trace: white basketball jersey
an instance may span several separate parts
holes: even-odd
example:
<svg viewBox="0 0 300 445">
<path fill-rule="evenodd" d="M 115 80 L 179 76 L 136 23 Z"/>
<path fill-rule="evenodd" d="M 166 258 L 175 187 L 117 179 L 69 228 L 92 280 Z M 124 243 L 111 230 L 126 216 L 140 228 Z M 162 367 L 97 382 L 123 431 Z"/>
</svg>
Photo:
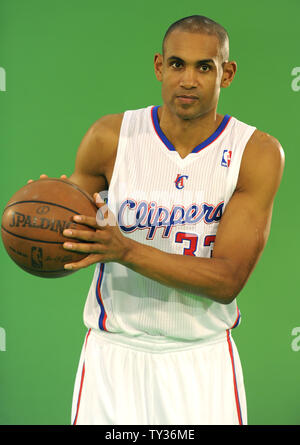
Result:
<svg viewBox="0 0 300 445">
<path fill-rule="evenodd" d="M 217 130 L 183 159 L 163 133 L 160 127 L 157 114 L 158 106 L 151 106 L 142 109 L 125 111 L 122 123 L 116 159 L 108 194 L 108 205 L 117 218 L 122 234 L 144 244 L 172 254 L 211 258 L 214 241 L 222 214 L 236 187 L 243 151 L 255 128 L 244 123 L 226 114 Z M 181 290 L 165 286 L 115 262 L 97 264 L 84 311 L 84 323 L 89 328 L 134 336 L 151 336 L 179 341 L 209 339 L 238 325 L 240 316 L 236 300 L 227 305 Z"/>
</svg>

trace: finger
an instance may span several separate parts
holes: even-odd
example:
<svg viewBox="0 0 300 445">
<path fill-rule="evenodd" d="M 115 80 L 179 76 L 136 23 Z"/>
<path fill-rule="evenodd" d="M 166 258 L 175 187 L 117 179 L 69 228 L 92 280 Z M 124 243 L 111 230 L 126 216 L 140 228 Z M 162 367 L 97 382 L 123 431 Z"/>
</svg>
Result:
<svg viewBox="0 0 300 445">
<path fill-rule="evenodd" d="M 98 212 L 97 213 L 100 220 L 104 219 L 108 217 L 108 207 L 106 202 L 102 198 L 100 193 L 95 193 L 93 196 L 95 203 L 98 208 Z"/>
<path fill-rule="evenodd" d="M 94 193 L 93 197 L 96 205 L 98 208 L 102 208 L 103 210 L 101 211 L 106 212 L 108 209 L 107 202 L 106 202 L 101 194 L 102 193 Z"/>
<path fill-rule="evenodd" d="M 96 221 L 98 225 L 99 226 L 101 227 L 106 225 L 108 224 L 109 214 L 108 208 L 106 204 L 105 203 L 103 204 L 97 204 L 98 209 L 96 215 Z"/>
<path fill-rule="evenodd" d="M 40 177 L 40 179 L 43 179 L 48 178 L 48 175 L 44 174 L 41 174 Z M 67 175 L 64 174 L 59 177 L 62 179 L 67 179 Z M 31 179 L 27 181 L 27 184 L 34 182 L 34 181 L 35 180 Z"/>
<path fill-rule="evenodd" d="M 108 195 L 107 191 L 102 191 L 98 193 L 94 193 L 93 195 L 94 201 L 95 199 L 96 204 L 104 204 L 106 201 L 108 197 Z"/>
<path fill-rule="evenodd" d="M 117 225 L 116 218 L 113 212 L 109 209 L 107 204 L 102 198 L 100 194 L 95 193 L 93 196 L 96 204 L 98 208 L 96 216 L 96 220 L 99 227 L 102 227 L 107 225 L 111 226 L 115 226 Z"/>
<path fill-rule="evenodd" d="M 97 221 L 95 217 L 91 217 L 83 215 L 75 215 L 73 218 L 73 220 L 77 223 L 78 223 L 82 224 L 87 225 L 93 228 L 98 228 Z"/>
<path fill-rule="evenodd" d="M 66 229 L 63 231 L 63 235 L 69 238 L 77 239 L 85 241 L 94 242 L 101 242 L 104 234 L 99 231 L 97 232 L 84 230 Z"/>
<path fill-rule="evenodd" d="M 40 179 L 43 179 L 49 177 L 47 175 L 43 174 L 41 176 L 40 174 Z M 27 184 L 34 182 L 34 181 L 35 180 L 31 179 L 27 181 Z"/>
<path fill-rule="evenodd" d="M 75 271 L 80 269 L 85 268 L 93 264 L 95 264 L 99 262 L 103 262 L 100 255 L 98 254 L 90 254 L 85 258 L 79 261 L 78 262 L 65 264 L 64 267 L 67 270 L 73 270 Z"/>
<path fill-rule="evenodd" d="M 63 248 L 67 250 L 73 251 L 81 253 L 99 253 L 97 254 L 103 253 L 104 248 L 101 244 L 97 243 L 91 243 L 93 244 L 87 243 L 80 243 L 67 241 L 63 244 Z"/>
</svg>

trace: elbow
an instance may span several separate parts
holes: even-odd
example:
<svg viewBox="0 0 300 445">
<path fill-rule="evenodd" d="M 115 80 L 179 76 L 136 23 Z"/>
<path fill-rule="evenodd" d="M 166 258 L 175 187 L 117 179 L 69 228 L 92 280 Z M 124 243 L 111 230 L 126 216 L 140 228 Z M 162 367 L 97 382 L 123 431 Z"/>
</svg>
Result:
<svg viewBox="0 0 300 445">
<path fill-rule="evenodd" d="M 215 301 L 224 305 L 228 305 L 232 303 L 235 299 L 237 296 L 239 292 L 236 292 L 235 289 L 229 289 L 225 290 L 224 287 L 222 290 L 213 296 L 213 298 Z"/>
<path fill-rule="evenodd" d="M 227 279 L 225 283 L 223 280 L 217 283 L 215 281 L 215 285 L 213 288 L 205 289 L 202 288 L 198 290 L 197 294 L 202 297 L 205 297 L 223 305 L 228 305 L 232 303 L 235 299 L 239 293 L 239 289 L 237 288 L 236 283 L 231 285 Z"/>
<path fill-rule="evenodd" d="M 221 304 L 228 305 L 232 303 L 237 297 L 241 291 L 245 283 L 244 283 L 236 273 L 231 272 L 219 278 L 219 282 L 217 285 L 215 296 L 215 300 Z"/>
<path fill-rule="evenodd" d="M 220 302 L 225 305 L 228 305 L 232 303 L 236 298 L 239 292 L 237 292 L 233 290 L 232 292 L 228 292 L 224 295 L 223 296 Z"/>
<path fill-rule="evenodd" d="M 242 290 L 247 281 L 247 279 L 243 279 L 234 275 L 231 280 L 227 283 L 226 292 L 224 293 L 223 304 L 227 305 L 232 303 L 235 300 Z"/>
<path fill-rule="evenodd" d="M 198 295 L 206 297 L 214 301 L 224 305 L 230 305 L 237 297 L 246 283 L 248 274 L 242 266 L 224 258 L 213 258 L 213 271 L 209 278 L 206 282 L 205 286 L 197 286 Z"/>
</svg>

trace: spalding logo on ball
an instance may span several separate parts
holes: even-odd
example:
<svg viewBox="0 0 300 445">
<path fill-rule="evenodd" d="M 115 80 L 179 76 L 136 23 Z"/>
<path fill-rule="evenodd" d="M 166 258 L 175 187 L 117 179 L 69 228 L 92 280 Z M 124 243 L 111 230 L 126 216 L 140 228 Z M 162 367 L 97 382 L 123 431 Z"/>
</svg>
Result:
<svg viewBox="0 0 300 445">
<path fill-rule="evenodd" d="M 78 261 L 84 258 L 86 254 L 65 251 L 62 244 L 70 239 L 63 236 L 63 231 L 67 228 L 92 231 L 95 229 L 73 222 L 73 215 L 80 214 L 91 216 L 96 216 L 97 208 L 91 196 L 76 185 L 66 180 L 55 178 L 46 178 L 34 181 L 26 185 L 14 194 L 5 207 L 2 218 L 1 231 L 3 243 L 8 254 L 17 265 L 27 272 L 40 277 L 55 278 L 66 276 L 73 272 L 64 269 L 64 264 Z"/>
</svg>

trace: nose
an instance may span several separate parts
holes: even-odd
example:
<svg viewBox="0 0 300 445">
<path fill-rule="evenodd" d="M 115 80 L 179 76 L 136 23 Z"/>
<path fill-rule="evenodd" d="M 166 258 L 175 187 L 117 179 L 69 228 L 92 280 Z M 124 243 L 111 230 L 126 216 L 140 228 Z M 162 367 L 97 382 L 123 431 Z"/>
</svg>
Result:
<svg viewBox="0 0 300 445">
<path fill-rule="evenodd" d="M 180 86 L 187 89 L 195 88 L 197 85 L 197 75 L 192 67 L 186 67 L 182 73 L 182 75 L 180 81 Z"/>
</svg>

